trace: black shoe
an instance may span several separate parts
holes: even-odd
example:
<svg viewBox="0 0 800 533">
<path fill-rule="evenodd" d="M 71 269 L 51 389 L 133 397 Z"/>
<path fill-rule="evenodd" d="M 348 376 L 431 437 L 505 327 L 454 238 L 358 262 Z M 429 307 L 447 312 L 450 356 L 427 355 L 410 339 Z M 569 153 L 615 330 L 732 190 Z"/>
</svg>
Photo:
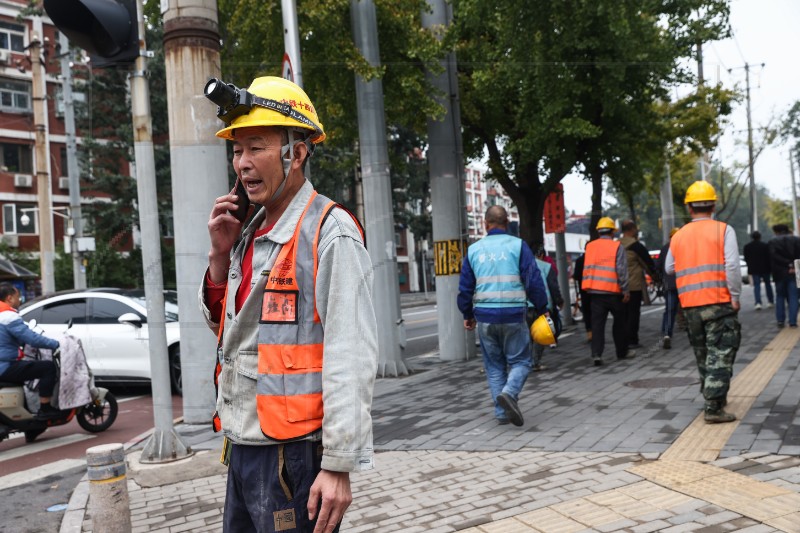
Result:
<svg viewBox="0 0 800 533">
<path fill-rule="evenodd" d="M 516 426 L 522 426 L 524 422 L 522 413 L 521 412 L 516 401 L 511 396 L 506 393 L 500 393 L 497 397 L 497 404 L 504 409 L 510 421 Z"/>
<path fill-rule="evenodd" d="M 640 348 L 642 347 L 640 343 L 637 341 L 638 342 L 633 342 L 628 344 L 628 348 Z"/>
<path fill-rule="evenodd" d="M 593 358 L 593 362 L 594 366 L 598 367 L 603 365 L 602 357 L 600 356 L 594 356 Z"/>
<path fill-rule="evenodd" d="M 53 407 L 49 404 L 41 404 L 40 408 L 35 416 L 36 419 L 43 420 L 48 420 L 60 417 L 61 415 L 61 411 Z"/>
<path fill-rule="evenodd" d="M 777 324 L 777 328 L 782 329 L 784 327 L 784 323 L 782 322 L 778 322 Z"/>
<path fill-rule="evenodd" d="M 727 423 L 732 422 L 736 420 L 736 416 L 721 409 L 717 411 L 706 411 L 704 417 L 705 422 L 709 424 L 722 423 Z"/>
<path fill-rule="evenodd" d="M 497 421 L 498 425 L 508 425 L 510 422 L 508 418 L 498 418 Z"/>
</svg>

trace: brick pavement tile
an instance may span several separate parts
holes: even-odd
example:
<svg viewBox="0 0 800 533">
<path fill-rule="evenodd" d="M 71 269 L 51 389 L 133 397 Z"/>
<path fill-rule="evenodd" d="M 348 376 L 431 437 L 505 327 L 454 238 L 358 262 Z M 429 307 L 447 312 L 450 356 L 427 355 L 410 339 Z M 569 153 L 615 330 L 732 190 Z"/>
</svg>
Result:
<svg viewBox="0 0 800 533">
<path fill-rule="evenodd" d="M 188 531 L 196 531 L 197 529 L 206 525 L 203 520 L 194 520 L 178 526 L 173 526 L 169 528 L 171 533 L 182 533 Z"/>
<path fill-rule="evenodd" d="M 630 533 L 650 533 L 658 531 L 662 531 L 671 525 L 667 522 L 656 520 L 658 521 L 649 522 L 637 525 L 630 528 Z"/>
<path fill-rule="evenodd" d="M 685 524 L 676 525 L 659 530 L 662 533 L 681 533 L 692 532 L 704 526 L 696 523 L 690 522 Z"/>
</svg>

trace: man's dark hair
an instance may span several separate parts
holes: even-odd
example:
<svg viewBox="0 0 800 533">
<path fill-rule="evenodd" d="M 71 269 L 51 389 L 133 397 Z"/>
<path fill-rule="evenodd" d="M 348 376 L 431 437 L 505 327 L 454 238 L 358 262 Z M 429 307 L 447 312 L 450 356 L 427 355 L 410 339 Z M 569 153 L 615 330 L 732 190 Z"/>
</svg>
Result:
<svg viewBox="0 0 800 533">
<path fill-rule="evenodd" d="M 751 234 L 751 236 L 752 240 L 756 240 L 757 241 L 761 239 L 761 235 L 759 231 L 753 231 Z"/>
<path fill-rule="evenodd" d="M 495 205 L 488 208 L 485 214 L 485 222 L 489 225 L 500 227 L 504 227 L 508 226 L 508 214 L 503 206 Z"/>
<path fill-rule="evenodd" d="M 627 232 L 632 230 L 636 228 L 636 224 L 633 220 L 629 219 L 626 220 L 621 223 L 621 231 L 623 232 Z"/>
<path fill-rule="evenodd" d="M 772 226 L 772 228 L 773 232 L 777 235 L 782 235 L 790 233 L 788 225 L 784 224 L 777 224 Z"/>
<path fill-rule="evenodd" d="M 0 283 L 0 301 L 5 301 L 9 296 L 17 293 L 18 289 L 13 285 L 4 281 L 3 283 Z"/>
<path fill-rule="evenodd" d="M 701 206 L 694 204 L 696 205 L 691 205 L 693 211 L 699 214 L 704 214 L 709 215 L 713 212 L 715 205 L 713 204 L 705 206 Z"/>
</svg>

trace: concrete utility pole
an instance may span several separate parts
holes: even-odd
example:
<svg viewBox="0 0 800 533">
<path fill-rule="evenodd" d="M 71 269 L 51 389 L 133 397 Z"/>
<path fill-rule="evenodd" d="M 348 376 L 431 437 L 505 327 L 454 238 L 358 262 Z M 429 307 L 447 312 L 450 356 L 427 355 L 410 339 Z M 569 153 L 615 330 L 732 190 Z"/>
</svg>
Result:
<svg viewBox="0 0 800 533">
<path fill-rule="evenodd" d="M 78 250 L 77 239 L 83 236 L 83 224 L 81 210 L 81 196 L 76 137 L 74 106 L 72 91 L 72 71 L 71 67 L 72 55 L 67 37 L 62 33 L 60 38 L 61 54 L 60 62 L 62 77 L 65 131 L 67 155 L 67 175 L 69 179 L 70 221 L 75 233 L 72 237 L 71 250 L 73 269 L 73 283 L 75 289 L 83 289 L 87 287 L 85 267 L 84 267 L 81 254 Z"/>
<path fill-rule="evenodd" d="M 373 300 L 378 328 L 379 367 L 377 374 L 394 376 L 408 374 L 409 370 L 403 358 L 401 343 L 405 342 L 404 325 L 400 314 L 399 289 L 392 201 L 382 83 L 379 78 L 367 82 L 360 76 L 355 77 L 358 114 L 359 138 L 362 175 L 367 246 L 374 270 Z M 351 19 L 354 41 L 358 49 L 371 66 L 378 66 L 380 62 L 375 6 L 372 0 L 351 0 Z"/>
<path fill-rule="evenodd" d="M 216 0 L 184 0 L 176 6 L 171 1 L 164 15 L 164 46 L 167 87 L 176 267 L 181 339 L 181 369 L 183 389 L 183 413 L 186 422 L 195 424 L 209 421 L 214 410 L 215 396 L 213 377 L 217 340 L 207 327 L 197 303 L 197 288 L 207 268 L 210 242 L 207 226 L 209 213 L 216 198 L 229 192 L 225 141 L 216 137 L 215 132 L 222 127 L 215 111 L 203 94 L 203 88 L 209 77 L 220 77 L 219 35 Z"/>
<path fill-rule="evenodd" d="M 35 163 L 38 209 L 38 223 L 42 290 L 42 294 L 48 294 L 55 291 L 54 265 L 54 236 L 53 229 L 50 169 L 48 154 L 48 144 L 46 90 L 45 67 L 42 60 L 43 49 L 42 42 L 38 34 L 32 33 L 28 49 L 31 57 L 32 71 L 32 91 L 35 137 Z"/>
<path fill-rule="evenodd" d="M 702 43 L 698 42 L 696 46 L 697 51 L 698 85 L 699 90 L 704 84 L 704 73 L 703 52 Z M 700 172 L 701 180 L 706 181 L 707 177 L 708 155 L 704 147 L 703 149 L 702 147 L 700 161 Z"/>
<path fill-rule="evenodd" d="M 160 244 L 161 240 L 156 189 L 155 168 L 149 93 L 145 59 L 146 53 L 145 30 L 142 0 L 136 0 L 139 46 L 139 55 L 136 59 L 133 71 L 130 75 L 136 180 L 137 184 L 139 224 L 141 231 L 143 268 L 149 342 L 152 392 L 154 415 L 154 431 L 145 444 L 141 458 L 142 463 L 155 463 L 168 462 L 186 457 L 192 454 L 174 430 L 165 324 L 162 263 Z"/>
<path fill-rule="evenodd" d="M 673 198 L 669 160 L 665 161 L 665 178 L 661 184 L 660 193 L 660 197 L 662 217 L 662 243 L 666 243 L 669 239 L 670 232 L 675 224 Z"/>
<path fill-rule="evenodd" d="M 436 99 L 446 109 L 443 121 L 428 117 L 427 126 L 429 143 L 428 158 L 431 191 L 434 250 L 437 255 L 444 254 L 447 260 L 436 260 L 436 293 L 440 359 L 448 361 L 463 360 L 475 352 L 474 332 L 464 330 L 463 319 L 456 305 L 461 262 L 466 251 L 466 225 L 464 160 L 461 136 L 460 109 L 455 52 L 450 52 L 440 63 L 444 70 L 439 74 L 427 73 L 428 80 L 442 95 Z M 428 0 L 428 10 L 422 11 L 422 25 L 440 38 L 452 19 L 452 7 L 443 0 Z M 469 332 L 470 341 L 466 340 Z"/>
<path fill-rule="evenodd" d="M 791 180 L 792 202 L 793 224 L 793 229 L 794 235 L 800 235 L 800 230 L 798 227 L 798 215 L 797 202 L 796 185 L 794 169 L 794 164 L 793 155 L 790 147 L 789 154 L 790 172 Z"/>
<path fill-rule="evenodd" d="M 748 140 L 748 165 L 749 175 L 750 197 L 751 219 L 751 231 L 758 231 L 757 203 L 756 190 L 754 178 L 754 161 L 752 133 L 751 112 L 750 81 L 749 73 L 750 71 L 749 64 L 745 64 L 746 82 L 746 96 L 747 102 L 746 106 L 747 116 Z"/>
</svg>

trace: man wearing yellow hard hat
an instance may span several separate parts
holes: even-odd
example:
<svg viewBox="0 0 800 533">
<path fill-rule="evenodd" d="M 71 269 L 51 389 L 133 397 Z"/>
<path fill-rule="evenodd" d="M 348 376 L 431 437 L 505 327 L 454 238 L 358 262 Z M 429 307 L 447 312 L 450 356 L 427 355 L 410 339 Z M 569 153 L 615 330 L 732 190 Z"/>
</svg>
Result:
<svg viewBox="0 0 800 533">
<path fill-rule="evenodd" d="M 629 350 L 624 304 L 629 300 L 627 260 L 625 249 L 613 237 L 616 226 L 613 220 L 608 217 L 601 217 L 596 227 L 599 237 L 586 245 L 583 276 L 581 289 L 591 294 L 591 319 L 592 323 L 591 352 L 594 366 L 602 366 L 605 340 L 605 327 L 609 312 L 613 318 L 612 335 L 618 360 L 633 358 L 635 353 Z"/>
<path fill-rule="evenodd" d="M 233 142 L 233 166 L 238 180 L 234 191 L 216 199 L 208 223 L 211 246 L 207 273 L 200 292 L 201 308 L 219 340 L 215 381 L 218 396 L 214 424 L 225 436 L 224 460 L 229 464 L 223 531 L 290 531 L 324 533 L 337 532 L 343 515 L 352 500 L 349 473 L 373 468 L 371 406 L 373 386 L 377 368 L 377 326 L 371 298 L 373 271 L 359 223 L 345 208 L 318 194 L 304 176 L 304 168 L 316 145 L 325 139 L 324 129 L 307 94 L 292 82 L 277 77 L 259 77 L 246 90 L 212 79 L 205 88 L 206 96 L 219 106 L 217 114 L 226 125 L 216 135 Z"/>
<path fill-rule="evenodd" d="M 725 410 L 735 357 L 740 343 L 740 325 L 738 320 L 739 298 L 741 291 L 741 275 L 738 242 L 733 228 L 712 218 L 717 198 L 714 188 L 706 181 L 696 181 L 686 190 L 685 201 L 692 221 L 682 227 L 672 238 L 665 262 L 665 273 L 676 275 L 676 282 L 680 303 L 686 319 L 688 336 L 695 353 L 704 399 L 704 418 L 707 423 L 724 423 L 736 420 L 736 415 Z"/>
</svg>

